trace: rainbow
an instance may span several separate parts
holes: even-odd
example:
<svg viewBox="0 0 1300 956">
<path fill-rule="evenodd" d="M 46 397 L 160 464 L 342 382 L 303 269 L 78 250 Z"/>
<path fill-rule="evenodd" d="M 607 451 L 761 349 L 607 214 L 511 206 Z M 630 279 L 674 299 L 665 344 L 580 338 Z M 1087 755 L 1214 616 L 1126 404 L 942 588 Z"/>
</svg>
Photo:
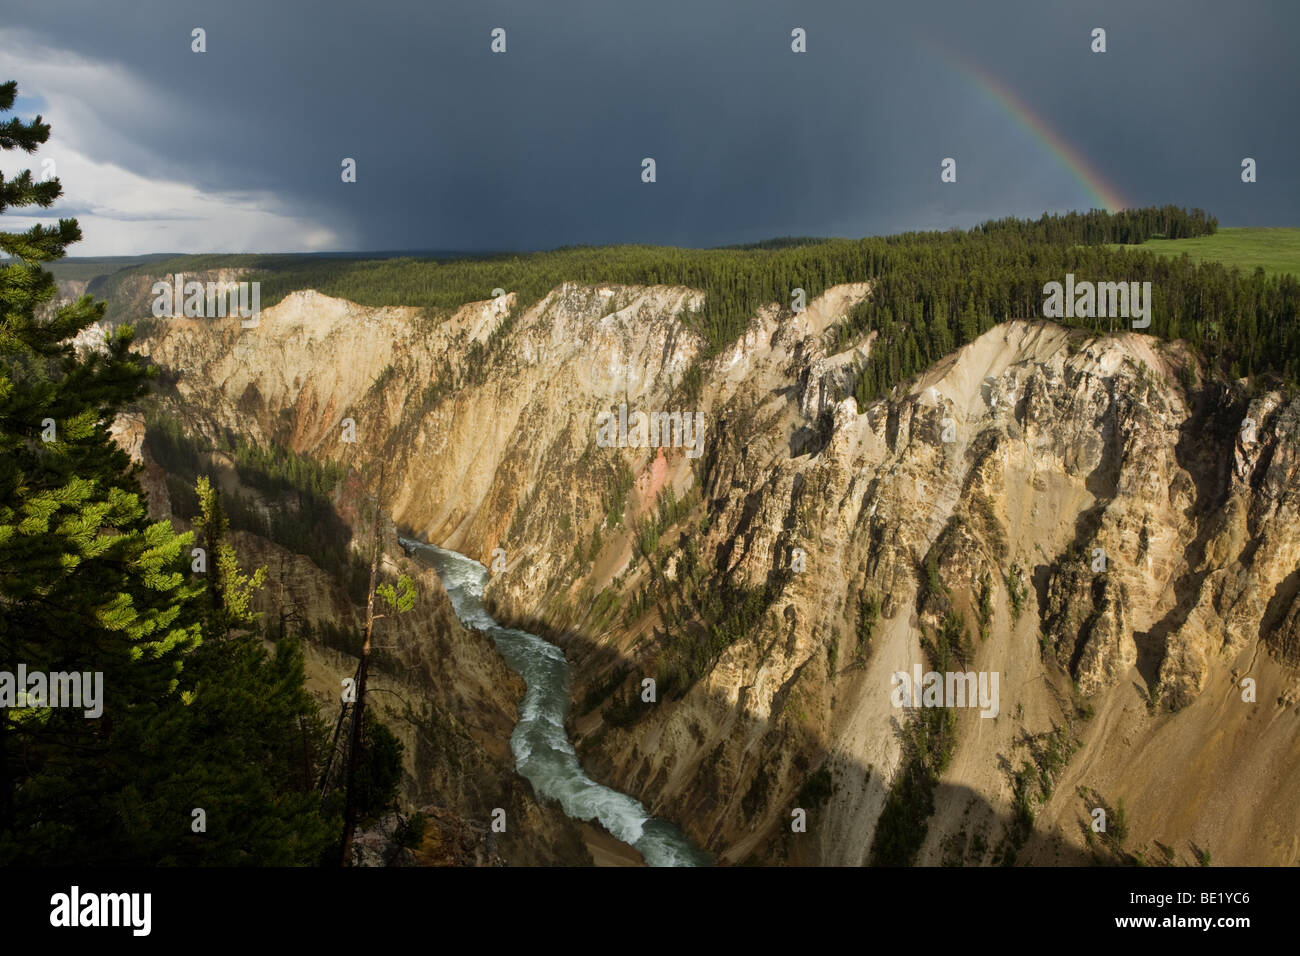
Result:
<svg viewBox="0 0 1300 956">
<path fill-rule="evenodd" d="M 946 62 L 967 76 L 991 100 L 1058 158 L 1080 184 L 1093 198 L 1099 208 L 1111 211 L 1118 211 L 1130 205 L 1113 185 L 1109 184 L 1078 150 L 1070 144 L 1012 90 L 990 72 L 967 60 L 955 51 L 932 42 L 933 46 L 942 53 Z"/>
</svg>

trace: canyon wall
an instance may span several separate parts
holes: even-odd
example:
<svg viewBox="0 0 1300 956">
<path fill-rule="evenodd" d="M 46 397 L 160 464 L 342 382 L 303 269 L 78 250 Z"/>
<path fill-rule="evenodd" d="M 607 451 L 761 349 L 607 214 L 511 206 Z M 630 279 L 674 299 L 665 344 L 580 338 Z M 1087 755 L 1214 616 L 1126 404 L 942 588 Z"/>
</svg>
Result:
<svg viewBox="0 0 1300 956">
<path fill-rule="evenodd" d="M 571 730 L 589 772 L 671 820 L 724 863 L 867 863 L 890 792 L 908 770 L 904 729 L 916 715 L 896 705 L 894 673 L 933 668 L 942 642 L 960 670 L 999 674 L 996 715 L 959 707 L 917 863 L 1069 863 L 1138 853 L 1145 862 L 1294 863 L 1300 860 L 1300 598 L 1299 401 L 1209 382 L 1181 345 L 1130 332 L 1101 337 L 1043 322 L 1004 322 L 886 397 L 858 408 L 851 386 L 875 339 L 834 352 L 834 326 L 871 291 L 865 284 L 834 287 L 797 315 L 774 305 L 754 316 L 745 335 L 715 356 L 689 323 L 703 296 L 690 288 L 563 285 L 526 308 L 510 294 L 438 316 L 409 308 L 366 308 L 304 289 L 263 312 L 256 329 L 225 319 L 169 319 L 143 323 L 139 349 L 163 370 L 157 406 L 198 435 L 234 434 L 351 468 L 337 504 L 358 543 L 367 497 L 383 468 L 385 509 L 402 532 L 469 554 L 495 570 L 487 593 L 497 616 L 558 641 L 575 665 Z M 464 809 L 510 800 L 523 821 L 514 860 L 572 862 L 584 856 L 570 825 L 519 789 L 506 746 L 519 687 L 482 636 L 463 631 L 427 572 L 419 615 L 397 624 L 387 679 L 414 692 L 409 794 Z M 698 447 L 609 447 L 597 438 L 599 414 L 703 413 Z M 318 613 L 348 620 L 357 611 L 308 556 L 261 544 L 258 561 L 293 566 L 286 578 Z M 320 647 L 312 664 L 323 695 L 349 668 Z M 1095 809 L 1123 820 L 1123 835 L 1094 833 Z M 806 833 L 792 830 L 796 807 L 806 813 Z"/>
</svg>

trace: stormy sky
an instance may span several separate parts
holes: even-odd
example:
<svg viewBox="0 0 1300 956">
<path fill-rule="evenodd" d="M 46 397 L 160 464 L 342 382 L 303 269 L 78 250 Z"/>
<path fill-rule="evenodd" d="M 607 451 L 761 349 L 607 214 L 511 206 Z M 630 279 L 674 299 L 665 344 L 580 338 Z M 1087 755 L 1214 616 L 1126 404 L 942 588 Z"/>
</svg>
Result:
<svg viewBox="0 0 1300 956">
<path fill-rule="evenodd" d="M 990 217 L 1082 209 L 1117 200 L 1132 206 L 1171 203 L 1208 209 L 1225 225 L 1300 225 L 1300 67 L 1294 54 L 1300 7 L 1294 0 L 987 0 L 784 0 L 365 0 L 219 0 L 46 0 L 7 11 L 0 21 L 0 78 L 19 81 L 18 115 L 43 114 L 54 132 L 37 155 L 0 155 L 5 174 L 53 159 L 66 196 L 48 215 L 78 217 L 86 239 L 69 251 L 77 255 L 189 252 L 538 249 L 577 243 L 636 242 L 707 246 L 793 235 L 857 236 L 974 224 Z M 1242 157 L 1258 161 L 1258 182 L 1241 183 Z M 957 183 L 939 182 L 944 157 L 957 159 Z M 357 182 L 340 181 L 344 157 L 357 160 Z M 8 212 L 0 226 L 14 230 L 37 221 Z M 805 29 L 807 53 L 791 52 L 791 30 Z M 491 53 L 491 31 L 506 30 L 506 53 Z M 1090 51 L 1095 27 L 1106 29 L 1106 53 Z M 206 30 L 206 53 L 190 50 L 195 27 Z M 655 159 L 657 182 L 641 182 L 645 157 Z"/>
</svg>

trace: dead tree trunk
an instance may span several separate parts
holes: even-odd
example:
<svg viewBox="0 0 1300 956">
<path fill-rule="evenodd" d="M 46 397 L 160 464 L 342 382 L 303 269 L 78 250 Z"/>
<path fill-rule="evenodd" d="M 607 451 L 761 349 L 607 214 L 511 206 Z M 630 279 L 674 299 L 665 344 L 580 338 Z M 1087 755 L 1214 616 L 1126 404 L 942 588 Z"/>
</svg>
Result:
<svg viewBox="0 0 1300 956">
<path fill-rule="evenodd" d="M 356 780 L 357 776 L 357 765 L 363 744 L 364 711 L 368 666 L 373 628 L 375 619 L 374 608 L 378 562 L 381 551 L 381 508 L 384 480 L 384 467 L 381 466 L 379 485 L 375 506 L 372 551 L 366 612 L 365 630 L 356 685 L 356 695 L 351 732 L 351 744 L 348 757 L 348 769 L 342 856 L 342 866 L 351 866 L 351 849 L 357 821 L 358 805 Z"/>
</svg>

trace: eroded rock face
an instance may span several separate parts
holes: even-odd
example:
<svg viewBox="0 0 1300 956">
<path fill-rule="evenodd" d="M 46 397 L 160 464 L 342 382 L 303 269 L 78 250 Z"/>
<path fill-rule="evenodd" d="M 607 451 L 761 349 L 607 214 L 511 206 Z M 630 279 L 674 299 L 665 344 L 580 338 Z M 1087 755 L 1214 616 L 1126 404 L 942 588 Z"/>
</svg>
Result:
<svg viewBox="0 0 1300 956">
<path fill-rule="evenodd" d="M 1107 718 L 1076 732 L 1100 734 L 1040 815 L 1071 841 L 1077 788 L 1110 779 L 1140 805 L 1143 788 L 1188 773 L 1188 742 L 1212 739 L 1228 718 L 1196 705 L 1209 686 L 1228 686 L 1262 641 L 1282 701 L 1296 681 L 1300 403 L 1269 395 L 1248 404 L 1210 386 L 1189 395 L 1177 382 L 1189 358 L 1180 347 L 1130 333 L 1098 338 L 1045 323 L 1004 322 L 888 397 L 861 409 L 850 395 L 854 367 L 870 358 L 874 334 L 846 353 L 827 354 L 827 329 L 870 289 L 837 286 L 799 315 L 765 309 L 736 343 L 704 362 L 704 342 L 682 322 L 702 297 L 688 288 L 563 285 L 518 315 L 502 339 L 500 303 L 473 303 L 440 320 L 401 309 L 370 309 L 304 291 L 265 311 L 258 329 L 197 319 L 162 322 L 143 345 L 155 361 L 177 375 L 178 415 L 375 472 L 386 461 L 392 514 L 400 527 L 489 563 L 499 547 L 508 565 L 487 591 L 496 614 L 555 637 L 577 665 L 571 730 L 592 775 L 641 798 L 726 861 L 863 863 L 901 753 L 890 676 L 929 662 L 937 630 L 950 618 L 961 622 L 964 667 L 1002 674 L 999 720 L 965 714 L 921 861 L 938 862 L 941 842 L 984 820 L 991 846 L 1010 814 L 1009 760 L 1023 737 L 1073 720 L 1072 693 Z M 596 417 L 623 405 L 631 412 L 704 412 L 702 449 L 600 447 Z M 1152 798 L 1138 823 L 1147 839 L 1174 840 L 1213 826 L 1211 810 L 1181 817 Z M 685 641 L 697 648 L 684 685 L 642 706 L 641 680 L 658 679 Z M 1227 833 L 1215 842 L 1215 860 L 1294 862 L 1295 847 L 1248 848 Z M 1296 783 L 1300 761 L 1277 727 L 1256 731 L 1278 774 Z M 644 526 L 672 490 L 680 511 L 644 555 Z M 1206 753 L 1198 774 L 1226 781 L 1238 758 Z M 808 834 L 790 834 L 790 808 L 815 797 Z M 724 635 L 728 614 L 755 593 L 754 611 Z M 829 794 L 805 785 L 823 764 L 834 772 Z M 1246 811 L 1279 828 L 1276 805 Z M 341 419 L 356 421 L 357 442 L 340 442 Z M 699 389 L 684 386 L 698 362 Z"/>
<path fill-rule="evenodd" d="M 1049 597 L 1045 627 L 1053 639 L 1058 662 L 1072 674 L 1082 693 L 1090 695 L 1123 679 L 1137 660 L 1137 652 L 1125 610 L 1130 600 L 1123 583 L 1115 584 L 1112 579 L 1072 565 L 1053 575 L 1049 585 Z"/>
<path fill-rule="evenodd" d="M 1293 599 L 1284 619 L 1269 635 L 1268 647 L 1283 662 L 1294 667 L 1300 667 L 1300 599 Z"/>
</svg>

